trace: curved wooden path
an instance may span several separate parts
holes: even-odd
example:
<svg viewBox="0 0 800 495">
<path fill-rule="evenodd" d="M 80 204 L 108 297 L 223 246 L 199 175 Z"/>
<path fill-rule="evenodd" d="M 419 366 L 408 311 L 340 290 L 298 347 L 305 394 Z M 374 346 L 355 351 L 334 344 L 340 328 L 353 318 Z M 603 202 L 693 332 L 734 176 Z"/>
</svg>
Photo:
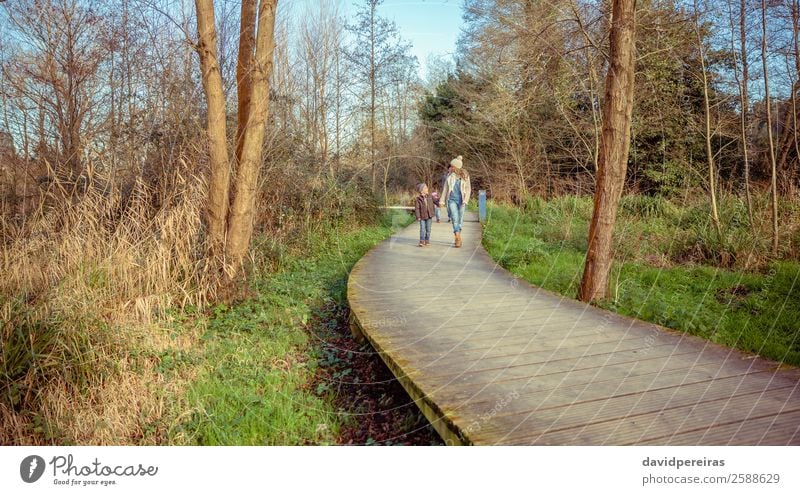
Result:
<svg viewBox="0 0 800 495">
<path fill-rule="evenodd" d="M 647 323 L 610 313 L 529 285 L 496 265 L 480 245 L 480 224 L 469 214 L 463 231 L 464 247 L 453 249 L 450 224 L 434 224 L 431 246 L 418 248 L 418 223 L 413 224 L 372 250 L 353 267 L 348 284 L 352 331 L 370 342 L 447 444 L 677 445 L 800 445 L 800 369 L 790 368 Z"/>
</svg>

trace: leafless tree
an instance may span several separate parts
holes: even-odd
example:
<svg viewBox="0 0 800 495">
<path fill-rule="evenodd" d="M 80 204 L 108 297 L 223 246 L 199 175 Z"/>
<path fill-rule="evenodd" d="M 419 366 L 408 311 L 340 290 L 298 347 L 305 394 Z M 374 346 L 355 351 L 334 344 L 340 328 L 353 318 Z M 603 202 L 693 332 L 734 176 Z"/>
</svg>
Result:
<svg viewBox="0 0 800 495">
<path fill-rule="evenodd" d="M 711 121 L 712 120 L 711 107 L 709 101 L 709 87 L 708 72 L 706 68 L 706 55 L 702 36 L 700 32 L 700 13 L 698 7 L 697 0 L 694 1 L 694 27 L 698 43 L 700 66 L 701 64 L 701 77 L 703 96 L 704 122 L 704 136 L 706 156 L 708 167 L 708 185 L 711 208 L 711 218 L 717 233 L 721 233 L 721 228 L 717 202 L 717 173 L 712 142 L 713 137 Z"/>
<path fill-rule="evenodd" d="M 209 181 L 209 235 L 213 254 L 219 255 L 223 246 L 226 260 L 232 274 L 238 273 L 249 248 L 255 214 L 254 207 L 257 191 L 259 171 L 262 164 L 262 149 L 269 102 L 269 84 L 273 63 L 275 17 L 278 0 L 246 0 L 242 2 L 241 33 L 255 33 L 253 44 L 249 35 L 241 37 L 238 74 L 243 77 L 239 91 L 239 108 L 246 108 L 246 118 L 239 114 L 239 124 L 243 131 L 237 131 L 241 144 L 241 155 L 237 160 L 237 175 L 230 194 L 230 164 L 228 155 L 225 113 L 225 101 L 217 53 L 216 30 L 213 0 L 196 0 L 198 40 L 197 50 L 201 61 L 203 82 L 208 105 L 208 121 L 207 128 L 211 161 L 211 177 Z M 233 197 L 229 208 L 228 196 Z"/>
<path fill-rule="evenodd" d="M 766 120 L 768 139 L 768 152 L 771 169 L 772 211 L 772 218 L 773 236 L 772 249 L 773 255 L 777 255 L 779 243 L 778 222 L 777 183 L 777 170 L 772 125 L 771 101 L 770 94 L 767 48 L 767 9 L 766 0 L 762 0 L 761 5 L 762 29 L 762 38 L 761 47 L 765 97 Z"/>
<path fill-rule="evenodd" d="M 633 107 L 636 21 L 635 14 L 635 0 L 613 0 L 612 5 L 612 17 L 610 47 L 610 64 L 606 78 L 605 103 L 603 114 L 603 129 L 597 173 L 593 215 L 590 226 L 588 251 L 579 293 L 580 300 L 589 301 L 605 298 L 608 288 L 608 277 L 613 259 L 612 253 L 613 233 L 618 205 L 625 179 L 630 141 L 631 116 Z"/>
</svg>

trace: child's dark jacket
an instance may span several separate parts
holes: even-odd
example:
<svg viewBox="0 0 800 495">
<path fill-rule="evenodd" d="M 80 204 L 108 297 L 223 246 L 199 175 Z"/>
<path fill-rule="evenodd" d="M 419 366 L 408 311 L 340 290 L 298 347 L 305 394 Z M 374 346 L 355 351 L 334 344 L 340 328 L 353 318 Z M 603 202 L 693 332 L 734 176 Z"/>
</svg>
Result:
<svg viewBox="0 0 800 495">
<path fill-rule="evenodd" d="M 433 218 L 435 215 L 434 205 L 430 195 L 423 196 L 421 195 L 417 195 L 415 203 L 415 215 L 417 220 L 425 220 Z"/>
</svg>

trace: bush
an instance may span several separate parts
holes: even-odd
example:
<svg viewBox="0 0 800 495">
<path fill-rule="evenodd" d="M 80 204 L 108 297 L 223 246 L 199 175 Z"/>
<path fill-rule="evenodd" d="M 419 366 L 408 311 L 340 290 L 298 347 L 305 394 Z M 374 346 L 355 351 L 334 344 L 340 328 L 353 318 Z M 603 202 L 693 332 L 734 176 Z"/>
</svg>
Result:
<svg viewBox="0 0 800 495">
<path fill-rule="evenodd" d="M 592 215 L 593 207 L 593 198 L 589 196 L 579 196 L 565 195 L 553 199 L 547 203 L 547 209 L 552 212 L 564 217 L 574 217 L 586 220 L 590 220 Z"/>
<path fill-rule="evenodd" d="M 680 217 L 680 212 L 678 208 L 665 198 L 660 196 L 632 195 L 626 195 L 621 198 L 619 208 L 620 214 L 624 216 L 638 217 L 647 219 L 660 218 L 670 221 L 675 221 Z"/>
<path fill-rule="evenodd" d="M 535 215 L 541 213 L 545 207 L 547 203 L 540 197 L 536 196 L 528 196 L 525 200 L 523 204 L 523 209 L 526 213 Z"/>
<path fill-rule="evenodd" d="M 544 242 L 535 238 L 526 238 L 518 237 L 516 242 L 509 242 L 497 258 L 497 262 L 502 266 L 508 268 L 523 266 L 533 262 L 542 261 L 547 255 L 545 248 Z"/>
<path fill-rule="evenodd" d="M 680 196 L 685 190 L 687 186 L 692 186 L 696 187 L 700 185 L 695 174 L 690 172 L 689 165 L 681 161 L 667 160 L 662 162 L 658 161 L 654 162 L 651 167 L 646 167 L 643 172 L 643 179 L 642 184 L 645 189 L 670 198 Z"/>
<path fill-rule="evenodd" d="M 332 178 L 326 175 L 311 174 L 292 166 L 288 165 L 271 169 L 261 194 L 262 202 L 267 207 L 260 210 L 257 222 L 262 232 L 269 232 L 278 242 L 296 245 L 301 248 L 307 247 L 303 240 L 313 231 L 325 230 L 332 226 L 353 228 L 371 224 L 381 219 L 381 212 L 368 184 L 363 180 L 352 180 L 348 177 Z"/>
</svg>

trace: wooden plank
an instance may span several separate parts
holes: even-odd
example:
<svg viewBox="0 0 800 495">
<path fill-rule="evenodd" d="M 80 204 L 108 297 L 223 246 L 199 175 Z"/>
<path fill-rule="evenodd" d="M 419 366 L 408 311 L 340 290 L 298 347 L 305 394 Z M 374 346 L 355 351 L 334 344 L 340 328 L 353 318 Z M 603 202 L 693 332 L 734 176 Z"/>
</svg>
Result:
<svg viewBox="0 0 800 495">
<path fill-rule="evenodd" d="M 413 316 L 384 314 L 379 316 L 377 320 L 368 320 L 364 327 L 379 332 L 387 338 L 397 343 L 408 342 L 416 342 L 424 338 L 440 338 L 442 342 L 435 351 L 447 351 L 445 341 L 464 343 L 488 341 L 499 341 L 512 338 L 533 338 L 547 336 L 554 338 L 570 337 L 591 334 L 611 336 L 604 331 L 607 325 L 592 321 L 583 322 L 557 316 L 539 321 L 494 321 L 486 322 L 476 319 L 469 323 L 462 323 L 457 326 L 433 326 L 424 324 L 424 320 Z M 615 332 L 618 338 L 632 337 L 643 338 L 648 337 L 634 334 L 628 335 Z M 432 340 L 428 345 L 435 345 Z M 654 336 L 659 332 L 652 332 Z"/>
<path fill-rule="evenodd" d="M 800 411 L 790 411 L 755 419 L 751 419 L 714 426 L 697 430 L 686 430 L 682 432 L 671 433 L 666 436 L 651 439 L 638 443 L 642 445 L 737 445 L 741 446 L 754 445 L 781 446 L 797 445 L 800 441 Z"/>
<path fill-rule="evenodd" d="M 636 363 L 632 365 L 592 368 L 553 374 L 548 374 L 545 369 L 533 377 L 524 376 L 509 380 L 492 380 L 480 383 L 473 379 L 461 377 L 448 381 L 429 382 L 423 378 L 425 385 L 439 401 L 447 402 L 450 408 L 460 407 L 468 401 L 472 407 L 480 408 L 480 402 L 488 401 L 493 402 L 513 394 L 524 397 L 528 394 L 534 394 L 541 391 L 554 391 L 562 387 L 580 386 L 585 387 L 607 387 L 611 384 L 634 379 L 638 377 L 658 377 L 658 381 L 654 380 L 654 384 L 663 383 L 669 380 L 693 379 L 711 365 L 710 371 L 719 376 L 736 376 L 747 372 L 720 371 L 714 368 L 715 362 L 700 363 L 693 366 L 687 366 L 686 362 L 677 360 L 673 358 L 666 360 L 662 358 L 653 360 L 662 364 L 651 368 Z"/>
<path fill-rule="evenodd" d="M 708 357 L 696 360 L 694 354 L 675 355 L 671 354 L 660 354 L 641 359 L 635 356 L 620 362 L 606 362 L 606 356 L 593 356 L 577 363 L 568 359 L 550 363 L 546 362 L 519 367 L 466 373 L 458 375 L 448 375 L 432 376 L 423 369 L 419 370 L 419 381 L 429 388 L 435 387 L 443 393 L 452 394 L 451 400 L 456 399 L 458 395 L 471 392 L 475 394 L 488 388 L 518 388 L 527 381 L 534 380 L 549 388 L 551 384 L 561 382 L 567 374 L 581 373 L 585 376 L 593 376 L 592 381 L 602 382 L 607 374 L 610 380 L 623 378 L 629 374 L 655 374 L 672 369 L 681 369 L 686 370 L 714 362 L 714 358 Z"/>
<path fill-rule="evenodd" d="M 639 409 L 634 408 L 626 409 L 628 404 L 635 404 L 637 408 L 653 408 L 674 407 L 684 401 L 694 402 L 700 398 L 706 400 L 731 397 L 738 394 L 762 391 L 771 388 L 791 388 L 793 384 L 774 382 L 769 374 L 746 374 L 723 377 L 700 377 L 687 381 L 674 381 L 670 383 L 654 384 L 652 376 L 618 382 L 607 381 L 568 387 L 558 387 L 547 390 L 521 393 L 501 411 L 497 412 L 497 416 L 511 416 L 532 413 L 539 419 L 544 417 L 543 412 L 552 410 L 558 418 L 565 418 L 565 406 L 573 409 L 580 405 L 586 409 L 575 409 L 580 414 L 584 414 L 593 421 L 602 416 L 605 411 L 621 411 L 626 414 L 632 414 Z M 493 410 L 495 405 L 493 401 L 470 400 L 463 403 L 471 414 L 483 415 Z M 557 423 L 559 427 L 566 427 L 563 420 L 559 419 Z M 588 410 L 595 410 L 589 415 Z"/>
<path fill-rule="evenodd" d="M 671 356 L 680 357 L 689 364 L 695 361 L 697 353 L 690 345 L 678 346 L 667 344 L 648 346 L 642 342 L 634 347 L 620 351 L 607 347 L 571 348 L 533 352 L 510 359 L 505 357 L 489 358 L 476 361 L 465 362 L 463 366 L 455 364 L 449 367 L 441 367 L 441 370 L 428 370 L 426 376 L 458 376 L 473 375 L 485 372 L 502 371 L 506 370 L 509 375 L 517 375 L 529 373 L 534 369 L 546 368 L 555 372 L 567 369 L 578 369 L 590 367 L 600 367 L 627 362 L 634 363 L 647 356 Z M 406 354 L 410 356 L 413 349 L 409 348 Z"/>
<path fill-rule="evenodd" d="M 357 299 L 355 303 L 370 309 L 370 316 L 376 318 L 390 316 L 394 317 L 417 318 L 425 327 L 438 326 L 446 324 L 446 329 L 473 326 L 476 319 L 490 323 L 527 322 L 535 323 L 557 317 L 561 321 L 592 322 L 599 324 L 621 324 L 616 321 L 591 312 L 575 313 L 548 307 L 521 306 L 508 311 L 496 311 L 492 308 L 478 308 L 467 304 L 453 305 L 452 310 L 448 312 L 435 311 L 441 303 L 434 301 L 429 301 L 412 310 L 384 309 L 372 308 L 373 304 L 365 304 Z M 627 322 L 632 329 L 641 326 L 634 322 Z M 405 302 L 400 299 L 399 304 Z M 651 328 L 655 325 L 646 325 Z"/>
<path fill-rule="evenodd" d="M 367 320 L 366 327 L 396 342 L 415 341 L 425 337 L 436 337 L 462 342 L 478 341 L 485 339 L 523 338 L 529 336 L 567 337 L 591 332 L 608 335 L 616 335 L 620 338 L 633 337 L 657 339 L 666 338 L 668 334 L 659 331 L 657 327 L 624 329 L 614 328 L 612 324 L 588 319 L 584 320 L 576 320 L 558 315 L 534 321 L 517 320 L 505 321 L 485 321 L 474 317 L 471 322 L 464 320 L 456 326 L 426 324 L 425 319 L 412 315 L 394 314 L 386 313 L 373 316 L 373 320 Z M 679 335 L 675 340 L 685 338 Z"/>
<path fill-rule="evenodd" d="M 687 367 L 686 363 L 666 358 L 657 358 L 662 364 L 656 367 L 644 369 L 634 364 L 617 365 L 556 373 L 544 373 L 507 380 L 498 380 L 482 383 L 472 381 L 465 383 L 454 383 L 447 387 L 448 399 L 458 401 L 477 401 L 486 398 L 497 400 L 510 394 L 523 394 L 527 392 L 554 390 L 560 387 L 585 386 L 607 381 L 616 382 L 641 378 L 650 378 L 656 386 L 670 381 L 692 380 L 697 377 L 730 376 L 723 371 L 725 367 L 716 360 Z"/>
<path fill-rule="evenodd" d="M 553 360 L 564 359 L 571 359 L 596 355 L 603 355 L 634 350 L 645 350 L 651 348 L 653 344 L 646 339 L 636 338 L 619 340 L 615 339 L 581 344 L 573 343 L 571 338 L 552 341 L 544 345 L 532 345 L 520 346 L 515 349 L 496 352 L 486 351 L 469 353 L 462 350 L 442 357 L 437 357 L 427 354 L 420 356 L 414 353 L 414 357 L 432 356 L 426 365 L 449 368 L 465 361 L 481 364 L 473 369 L 494 369 L 507 366 L 524 365 L 531 362 L 542 362 L 542 357 L 548 362 Z M 657 345 L 671 345 L 665 343 Z M 413 349 L 408 352 L 417 352 Z"/>
<path fill-rule="evenodd" d="M 616 365 L 636 366 L 644 370 L 659 370 L 665 359 L 673 362 L 672 366 L 690 367 L 708 360 L 715 360 L 714 356 L 699 355 L 693 351 L 678 355 L 670 345 L 651 348 L 647 354 L 637 351 L 627 351 L 616 353 L 594 354 L 576 358 L 562 355 L 560 359 L 553 359 L 550 353 L 541 353 L 535 360 L 529 359 L 524 364 L 502 365 L 492 369 L 483 369 L 484 364 L 478 361 L 447 367 L 427 367 L 422 363 L 403 357 L 402 360 L 407 364 L 407 368 L 416 380 L 428 387 L 451 387 L 465 383 L 482 384 L 546 374 L 554 374 L 592 369 L 596 370 Z"/>
<path fill-rule="evenodd" d="M 459 339 L 458 337 L 451 338 L 434 336 L 438 343 L 447 343 L 442 350 L 435 347 L 426 345 L 431 338 L 414 339 L 410 335 L 404 339 L 393 338 L 393 343 L 421 342 L 418 356 L 428 356 L 437 363 L 444 364 L 451 360 L 458 360 L 504 356 L 512 357 L 531 352 L 575 347 L 583 348 L 595 345 L 616 343 L 634 340 L 652 344 L 652 341 L 636 336 L 614 336 L 599 332 L 591 327 L 587 329 L 576 329 L 567 336 L 552 335 L 543 332 L 515 334 L 504 336 L 487 335 L 477 338 L 467 337 Z"/>
<path fill-rule="evenodd" d="M 471 412 L 483 414 L 494 408 L 495 403 L 505 397 L 512 395 L 517 398 L 512 405 L 503 409 L 503 415 L 563 406 L 566 400 L 569 404 L 592 401 L 626 395 L 639 394 L 665 389 L 705 383 L 713 387 L 728 386 L 750 380 L 749 376 L 756 372 L 767 376 L 771 373 L 766 371 L 744 373 L 706 367 L 682 369 L 668 371 L 633 374 L 610 380 L 604 372 L 578 382 L 564 383 L 563 377 L 555 378 L 551 375 L 536 380 L 507 384 L 503 387 L 490 387 L 481 391 L 461 393 L 460 406 L 468 406 Z M 447 399 L 452 401 L 454 396 L 452 390 L 447 390 Z"/>
<path fill-rule="evenodd" d="M 498 418 L 493 429 L 486 432 L 497 442 L 511 444 L 571 444 L 614 445 L 636 444 L 684 430 L 701 432 L 714 426 L 756 418 L 778 415 L 787 400 L 796 401 L 800 395 L 791 387 L 759 389 L 760 383 L 754 384 L 748 381 L 737 395 L 731 395 L 725 391 L 698 389 L 705 394 L 699 398 L 690 396 L 686 393 L 676 394 L 667 392 L 659 394 L 647 394 L 625 400 L 616 400 L 598 410 L 597 403 L 587 411 L 586 407 L 578 406 L 548 413 L 502 418 Z M 796 404 L 786 412 L 800 410 Z M 557 424 L 552 420 L 558 418 Z"/>
</svg>

